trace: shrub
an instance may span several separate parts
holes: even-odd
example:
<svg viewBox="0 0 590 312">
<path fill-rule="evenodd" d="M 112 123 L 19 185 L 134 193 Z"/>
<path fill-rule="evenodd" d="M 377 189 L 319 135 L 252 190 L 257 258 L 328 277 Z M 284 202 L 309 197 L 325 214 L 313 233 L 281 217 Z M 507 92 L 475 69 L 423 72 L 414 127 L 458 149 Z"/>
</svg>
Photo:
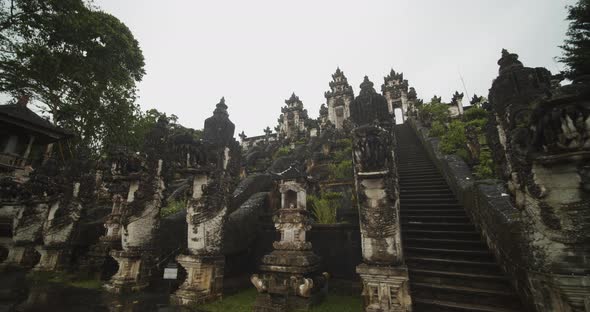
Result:
<svg viewBox="0 0 590 312">
<path fill-rule="evenodd" d="M 465 129 L 465 125 L 462 121 L 455 120 L 450 124 L 448 129 L 441 139 L 441 151 L 446 154 L 454 154 L 461 149 L 465 150 L 466 144 Z"/>
<path fill-rule="evenodd" d="M 331 192 L 322 192 L 319 197 L 310 194 L 307 198 L 307 203 L 311 210 L 312 214 L 317 222 L 317 223 L 322 224 L 333 224 L 337 223 L 336 215 L 337 209 L 340 205 L 342 197 L 339 193 Z"/>
<path fill-rule="evenodd" d="M 162 208 L 160 212 L 160 217 L 165 217 L 176 213 L 186 208 L 186 204 L 187 204 L 186 200 L 173 200 L 175 201 L 170 201 L 167 206 Z"/>
<path fill-rule="evenodd" d="M 329 166 L 329 175 L 330 179 L 334 180 L 347 179 L 352 179 L 354 175 L 353 169 L 352 160 L 344 160 L 337 163 L 331 164 Z"/>
<path fill-rule="evenodd" d="M 428 125 L 432 124 L 433 122 L 437 121 L 443 124 L 446 124 L 450 118 L 450 113 L 447 105 L 443 103 L 429 103 L 431 104 L 421 106 L 419 113 L 420 119 Z"/>
<path fill-rule="evenodd" d="M 445 125 L 439 121 L 434 121 L 430 130 L 429 135 L 431 137 L 439 137 L 441 136 L 445 133 L 446 129 Z"/>
<path fill-rule="evenodd" d="M 284 146 L 286 147 L 281 147 L 275 151 L 275 152 L 273 155 L 273 159 L 276 159 L 285 156 L 289 155 L 292 151 L 288 146 Z"/>
<path fill-rule="evenodd" d="M 494 165 L 491 153 L 491 151 L 487 148 L 481 150 L 479 161 L 479 164 L 474 167 L 474 171 L 475 176 L 479 179 L 485 179 L 494 177 Z"/>
<path fill-rule="evenodd" d="M 463 117 L 464 121 L 470 121 L 478 119 L 486 119 L 487 121 L 488 116 L 488 112 L 484 109 L 480 107 L 473 107 L 465 111 Z"/>
<path fill-rule="evenodd" d="M 334 153 L 334 158 L 333 156 L 334 161 L 339 163 L 343 161 L 350 160 L 352 159 L 352 140 L 350 139 L 340 139 L 342 140 L 338 140 L 337 145 L 342 149 Z"/>
</svg>

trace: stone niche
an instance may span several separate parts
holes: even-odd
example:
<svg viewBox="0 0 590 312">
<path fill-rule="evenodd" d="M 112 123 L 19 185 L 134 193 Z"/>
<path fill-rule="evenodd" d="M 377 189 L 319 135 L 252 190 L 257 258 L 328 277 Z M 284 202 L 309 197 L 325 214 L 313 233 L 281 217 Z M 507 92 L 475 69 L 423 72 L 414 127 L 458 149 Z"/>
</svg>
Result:
<svg viewBox="0 0 590 312">
<path fill-rule="evenodd" d="M 254 306 L 254 311 L 264 312 L 285 311 L 305 311 L 323 299 L 322 289 L 326 286 L 328 275 L 319 271 L 320 265 L 320 258 L 313 252 L 311 243 L 306 241 L 306 232 L 311 229 L 311 224 L 306 206 L 305 178 L 294 166 L 287 170 L 280 175 L 281 207 L 274 218 L 275 228 L 280 231 L 281 236 L 280 240 L 273 243 L 273 251 L 263 257 L 259 275 L 255 274 L 250 278 L 259 293 Z"/>
</svg>

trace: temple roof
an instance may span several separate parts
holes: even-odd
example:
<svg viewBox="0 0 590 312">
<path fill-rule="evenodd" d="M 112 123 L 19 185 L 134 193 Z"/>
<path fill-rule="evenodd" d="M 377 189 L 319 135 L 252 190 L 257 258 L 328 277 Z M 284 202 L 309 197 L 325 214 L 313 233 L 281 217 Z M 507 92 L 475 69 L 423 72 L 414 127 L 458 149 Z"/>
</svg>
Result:
<svg viewBox="0 0 590 312">
<path fill-rule="evenodd" d="M 391 122 L 391 115 L 389 114 L 388 105 L 385 97 L 375 91 L 373 83 L 365 76 L 363 81 L 360 86 L 361 89 L 359 95 L 354 100 L 351 105 L 351 118 L 356 125 L 359 126 L 372 123 L 373 121 L 377 120 L 381 122 Z"/>
<path fill-rule="evenodd" d="M 8 123 L 18 127 L 24 128 L 36 133 L 41 134 L 49 139 L 49 141 L 57 141 L 74 135 L 72 133 L 64 129 L 58 127 L 41 117 L 31 110 L 24 104 L 16 104 L 0 105 L 0 121 Z"/>
</svg>

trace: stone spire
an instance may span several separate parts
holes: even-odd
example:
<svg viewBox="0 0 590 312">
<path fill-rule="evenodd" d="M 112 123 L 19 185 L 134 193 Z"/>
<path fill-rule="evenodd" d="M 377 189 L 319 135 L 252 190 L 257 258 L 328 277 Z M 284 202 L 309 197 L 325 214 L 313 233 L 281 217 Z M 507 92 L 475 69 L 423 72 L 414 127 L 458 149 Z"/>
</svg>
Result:
<svg viewBox="0 0 590 312">
<path fill-rule="evenodd" d="M 523 68 L 523 64 L 518 59 L 518 55 L 513 53 L 509 53 L 506 49 L 502 49 L 502 56 L 500 60 L 498 60 L 498 65 L 500 66 L 499 71 L 500 75 L 508 71 Z"/>
<path fill-rule="evenodd" d="M 224 103 L 226 102 L 223 96 L 218 104 L 217 104 L 212 116 L 205 120 L 203 138 L 210 143 L 221 146 L 224 145 L 228 145 L 233 139 L 235 129 L 235 125 L 230 121 L 228 112 L 227 111 L 228 106 Z"/>
<path fill-rule="evenodd" d="M 386 99 L 375 91 L 373 83 L 365 76 L 363 81 L 360 86 L 361 90 L 359 96 L 356 97 L 351 105 L 351 120 L 358 126 L 372 123 L 376 120 L 383 122 L 391 122 L 391 118 L 388 109 L 388 105 Z"/>
</svg>

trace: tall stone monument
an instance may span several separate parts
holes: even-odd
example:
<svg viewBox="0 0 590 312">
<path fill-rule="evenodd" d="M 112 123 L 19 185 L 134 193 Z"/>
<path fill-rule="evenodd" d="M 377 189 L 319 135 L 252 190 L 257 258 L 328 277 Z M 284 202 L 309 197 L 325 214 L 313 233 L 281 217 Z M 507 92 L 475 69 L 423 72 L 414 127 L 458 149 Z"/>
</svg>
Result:
<svg viewBox="0 0 590 312">
<path fill-rule="evenodd" d="M 182 254 L 176 257 L 177 262 L 187 271 L 186 280 L 171 297 L 171 301 L 176 304 L 183 305 L 198 304 L 221 299 L 223 292 L 223 282 L 225 259 L 222 253 L 223 232 L 227 216 L 233 179 L 239 172 L 239 143 L 233 138 L 235 127 L 228 117 L 227 106 L 223 97 L 217 105 L 213 116 L 207 119 L 204 126 L 204 137 L 198 149 L 191 154 L 187 154 L 187 159 L 194 159 L 196 162 L 190 162 L 187 170 L 192 176 L 191 198 L 188 203 L 187 212 L 188 234 L 188 254 Z"/>
<path fill-rule="evenodd" d="M 363 262 L 355 269 L 360 274 L 363 286 L 362 292 L 364 311 L 371 312 L 411 311 L 412 307 L 409 293 L 408 272 L 403 260 L 399 211 L 399 190 L 394 151 L 395 142 L 392 119 L 389 113 L 387 100 L 374 90 L 372 82 L 365 76 L 359 96 L 352 102 L 351 118 L 356 126 L 353 132 L 353 159 L 355 175 L 355 183 L 359 212 Z"/>
<path fill-rule="evenodd" d="M 135 158 L 128 159 L 124 163 L 114 164 L 114 170 L 122 170 L 114 173 L 121 175 L 114 178 L 126 181 L 123 185 L 128 185 L 126 203 L 121 213 L 121 224 L 122 228 L 121 239 L 122 250 L 113 250 L 109 253 L 119 264 L 118 271 L 105 286 L 107 290 L 118 293 L 141 290 L 147 287 L 154 267 L 155 251 L 155 232 L 159 226 L 160 214 L 165 186 L 166 162 L 165 164 L 168 125 L 165 118 L 160 118 L 155 126 L 146 136 L 143 152 Z M 120 198 L 114 197 L 115 205 L 120 202 Z"/>
</svg>

